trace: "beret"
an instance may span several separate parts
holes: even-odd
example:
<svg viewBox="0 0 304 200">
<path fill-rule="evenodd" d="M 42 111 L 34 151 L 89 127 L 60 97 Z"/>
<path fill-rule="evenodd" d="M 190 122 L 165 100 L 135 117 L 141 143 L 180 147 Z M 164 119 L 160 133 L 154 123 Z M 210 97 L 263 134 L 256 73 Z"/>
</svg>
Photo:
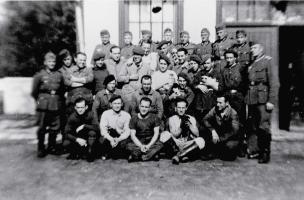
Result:
<svg viewBox="0 0 304 200">
<path fill-rule="evenodd" d="M 95 61 L 101 59 L 101 58 L 105 58 L 105 53 L 101 51 L 96 51 L 93 56 L 93 60 Z"/>
<path fill-rule="evenodd" d="M 123 98 L 119 95 L 113 94 L 111 98 L 109 100 L 110 104 L 111 103 L 116 100 L 118 99 L 122 99 Z"/>
<path fill-rule="evenodd" d="M 187 31 L 181 31 L 180 34 L 180 36 L 185 35 L 189 35 L 189 32 Z"/>
<path fill-rule="evenodd" d="M 110 35 L 108 30 L 104 29 L 100 31 L 100 35 L 102 36 L 106 35 Z"/>
<path fill-rule="evenodd" d="M 189 77 L 186 73 L 182 72 L 178 74 L 178 77 L 180 77 L 184 78 L 187 82 L 188 85 L 189 81 Z"/>
<path fill-rule="evenodd" d="M 114 80 L 115 80 L 115 76 L 113 75 L 108 75 L 104 80 L 103 84 L 106 86 L 106 85 Z"/>
<path fill-rule="evenodd" d="M 170 59 L 164 54 L 160 54 L 159 56 L 159 60 L 162 59 L 166 61 L 169 66 L 171 63 Z"/>
<path fill-rule="evenodd" d="M 211 54 L 206 54 L 201 56 L 202 64 L 204 64 L 208 59 L 212 58 Z"/>
<path fill-rule="evenodd" d="M 141 47 L 137 46 L 135 46 L 132 51 L 133 53 L 133 55 L 139 55 L 143 56 L 144 55 L 144 51 Z"/>
<path fill-rule="evenodd" d="M 201 58 L 197 55 L 191 55 L 189 59 L 190 61 L 194 61 L 200 65 L 201 63 L 202 65 L 202 61 Z"/>
<path fill-rule="evenodd" d="M 144 35 L 148 34 L 151 35 L 152 35 L 152 32 L 148 30 L 143 30 L 140 32 Z"/>
<path fill-rule="evenodd" d="M 204 32 L 208 32 L 206 33 L 210 34 L 210 31 L 206 28 L 202 28 L 201 33 Z"/>
<path fill-rule="evenodd" d="M 169 43 L 169 41 L 163 40 L 158 44 L 157 49 L 159 49 L 160 50 L 162 46 Z"/>
</svg>

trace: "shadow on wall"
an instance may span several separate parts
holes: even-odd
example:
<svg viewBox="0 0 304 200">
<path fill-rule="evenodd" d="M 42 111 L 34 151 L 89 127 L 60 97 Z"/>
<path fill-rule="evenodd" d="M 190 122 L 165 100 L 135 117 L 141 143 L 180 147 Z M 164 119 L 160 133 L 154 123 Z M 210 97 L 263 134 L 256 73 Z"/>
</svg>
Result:
<svg viewBox="0 0 304 200">
<path fill-rule="evenodd" d="M 1 105 L 0 112 L 2 110 L 4 114 L 35 114 L 35 103 L 34 99 L 30 96 L 32 85 L 32 78 L 8 77 L 10 78 L 4 78 L 0 79 L 0 107 Z"/>
</svg>

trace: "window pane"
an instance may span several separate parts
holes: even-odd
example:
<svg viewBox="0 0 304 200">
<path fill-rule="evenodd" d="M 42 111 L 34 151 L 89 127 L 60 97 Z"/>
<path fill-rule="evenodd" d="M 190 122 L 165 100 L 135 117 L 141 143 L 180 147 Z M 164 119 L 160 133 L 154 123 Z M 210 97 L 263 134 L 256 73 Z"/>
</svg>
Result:
<svg viewBox="0 0 304 200">
<path fill-rule="evenodd" d="M 166 22 L 164 23 L 163 24 L 163 30 L 166 30 L 164 29 L 169 28 L 174 31 L 173 28 L 173 22 Z"/>
<path fill-rule="evenodd" d="M 150 23 L 140 23 L 140 30 L 151 30 Z"/>
<path fill-rule="evenodd" d="M 162 22 L 162 11 L 161 11 L 157 13 L 155 13 L 151 12 L 152 18 L 152 22 Z"/>
<path fill-rule="evenodd" d="M 131 31 L 133 35 L 133 44 L 138 44 L 140 36 L 139 29 L 139 23 L 129 23 L 129 31 Z"/>
<path fill-rule="evenodd" d="M 150 22 L 150 16 L 151 10 L 150 5 L 150 1 L 140 1 L 140 21 L 143 22 Z"/>
<path fill-rule="evenodd" d="M 270 20 L 269 15 L 269 2 L 261 1 L 256 1 L 255 10 L 255 21 L 258 22 Z"/>
<path fill-rule="evenodd" d="M 161 41 L 162 39 L 162 23 L 152 23 L 152 31 L 153 41 Z"/>
<path fill-rule="evenodd" d="M 174 15 L 173 2 L 167 2 L 163 4 L 163 19 L 165 22 L 169 21 L 173 21 L 174 17 Z"/>
<path fill-rule="evenodd" d="M 139 20 L 139 7 L 138 2 L 130 2 L 129 9 L 129 21 L 132 22 L 138 22 Z"/>
<path fill-rule="evenodd" d="M 223 1 L 222 14 L 222 21 L 225 22 L 233 22 L 237 20 L 237 15 L 236 17 L 237 10 L 236 1 Z"/>
</svg>

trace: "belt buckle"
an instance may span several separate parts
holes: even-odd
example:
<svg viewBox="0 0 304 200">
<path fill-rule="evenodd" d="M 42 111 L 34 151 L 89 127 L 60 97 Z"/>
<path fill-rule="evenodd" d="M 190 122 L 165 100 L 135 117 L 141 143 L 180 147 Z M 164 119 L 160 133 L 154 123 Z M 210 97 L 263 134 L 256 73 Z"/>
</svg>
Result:
<svg viewBox="0 0 304 200">
<path fill-rule="evenodd" d="M 56 91 L 55 90 L 51 90 L 50 93 L 51 95 L 55 95 L 56 93 Z"/>
<path fill-rule="evenodd" d="M 256 84 L 255 83 L 254 81 L 250 81 L 252 82 L 250 83 L 252 86 Z"/>
</svg>

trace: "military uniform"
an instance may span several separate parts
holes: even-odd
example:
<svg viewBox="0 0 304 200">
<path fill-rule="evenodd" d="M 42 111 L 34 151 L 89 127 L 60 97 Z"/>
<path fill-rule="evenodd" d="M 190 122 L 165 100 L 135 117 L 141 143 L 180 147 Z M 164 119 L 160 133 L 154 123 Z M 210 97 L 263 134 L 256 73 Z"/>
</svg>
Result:
<svg viewBox="0 0 304 200">
<path fill-rule="evenodd" d="M 110 49 L 114 46 L 116 45 L 110 43 L 110 42 L 105 45 L 106 44 L 98 44 L 95 48 L 92 55 L 94 55 L 98 52 L 103 52 L 105 55 L 105 59 L 109 59 L 110 57 Z M 94 64 L 94 60 L 92 56 L 91 62 L 92 66 Z"/>
<path fill-rule="evenodd" d="M 269 102 L 275 104 L 279 84 L 277 76 L 273 72 L 273 66 L 271 57 L 263 55 L 255 60 L 248 68 L 248 79 L 249 83 L 245 101 L 248 106 L 248 122 L 251 129 L 249 133 L 249 139 L 255 135 L 257 136 L 258 140 L 258 146 L 261 153 L 267 153 L 269 156 L 270 150 L 271 134 L 270 130 L 271 118 L 271 111 L 266 109 L 266 103 Z M 250 149 L 249 145 L 249 151 L 253 151 L 255 149 Z M 250 146 L 250 140 L 249 143 Z"/>
<path fill-rule="evenodd" d="M 31 95 L 33 96 L 37 103 L 36 109 L 37 111 L 37 122 L 39 127 L 37 131 L 38 143 L 38 152 L 45 152 L 45 147 L 44 142 L 47 126 L 48 128 L 49 135 L 48 140 L 48 149 L 51 150 L 55 148 L 56 142 L 56 136 L 60 129 L 60 114 L 61 108 L 64 103 L 64 84 L 62 74 L 58 71 L 51 71 L 47 69 L 43 69 L 38 73 L 34 76 L 33 82 L 33 86 Z"/>
<path fill-rule="evenodd" d="M 232 47 L 235 42 L 227 36 L 221 40 L 217 40 L 213 43 L 212 48 L 212 54 L 215 58 L 219 60 L 224 58 L 224 52 Z"/>
<path fill-rule="evenodd" d="M 125 58 L 123 59 L 128 59 L 133 56 L 133 51 L 134 45 L 130 44 L 131 45 L 126 45 L 121 48 L 121 57 Z"/>
<path fill-rule="evenodd" d="M 202 42 L 196 45 L 196 49 L 195 54 L 199 55 L 202 60 L 205 60 L 206 57 L 212 54 L 212 43 L 209 41 L 204 41 L 206 42 Z"/>
</svg>

